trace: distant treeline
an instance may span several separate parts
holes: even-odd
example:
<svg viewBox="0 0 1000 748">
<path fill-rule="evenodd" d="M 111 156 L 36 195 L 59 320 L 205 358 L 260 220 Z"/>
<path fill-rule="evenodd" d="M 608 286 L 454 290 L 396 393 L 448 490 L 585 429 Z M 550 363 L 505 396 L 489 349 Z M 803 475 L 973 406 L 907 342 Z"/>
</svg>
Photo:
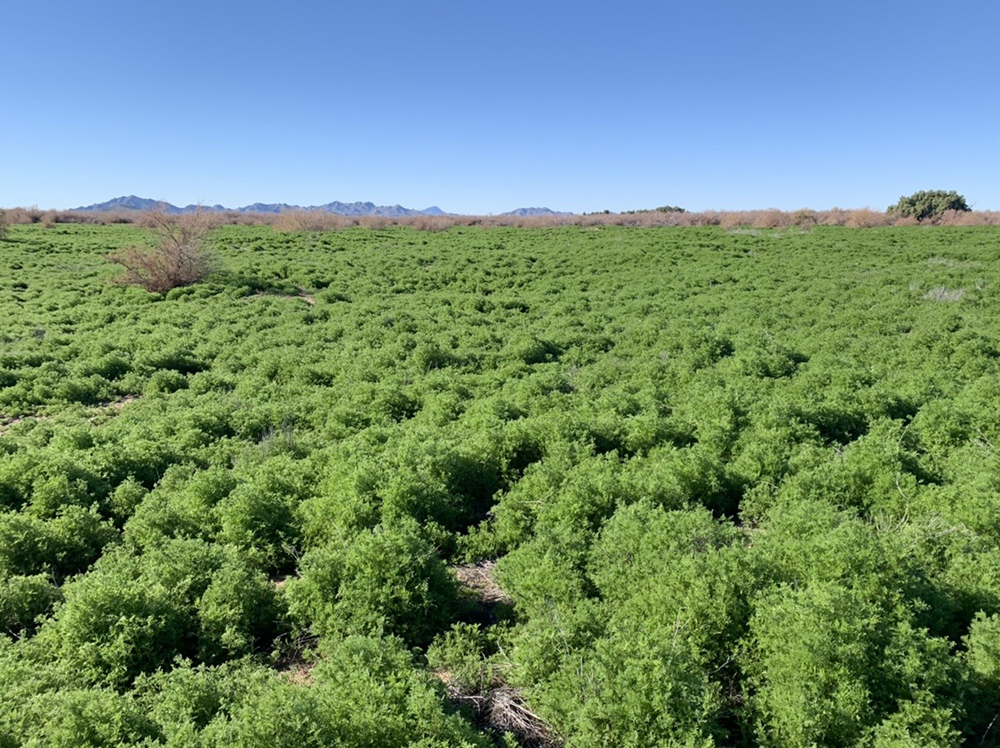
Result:
<svg viewBox="0 0 1000 748">
<path fill-rule="evenodd" d="M 691 212 L 680 209 L 657 208 L 616 213 L 575 214 L 535 216 L 488 215 L 406 216 L 393 218 L 378 216 L 349 216 L 313 211 L 289 211 L 277 214 L 226 212 L 212 213 L 211 220 L 217 225 L 271 225 L 275 230 L 288 232 L 340 230 L 358 226 L 375 230 L 400 225 L 428 231 L 443 231 L 455 226 L 503 226 L 539 228 L 576 225 L 583 226 L 609 225 L 647 227 L 719 226 L 725 229 L 772 229 L 794 227 L 807 228 L 818 225 L 833 225 L 860 228 L 918 225 L 970 226 L 985 225 L 1000 225 L 1000 211 L 970 211 L 950 210 L 922 220 L 892 212 L 876 211 L 869 208 L 783 211 L 776 209 L 737 211 L 713 211 Z M 63 223 L 90 224 L 147 224 L 150 220 L 150 211 L 91 212 L 46 210 L 17 207 L 0 212 L 0 224 L 42 224 L 49 227 Z"/>
</svg>

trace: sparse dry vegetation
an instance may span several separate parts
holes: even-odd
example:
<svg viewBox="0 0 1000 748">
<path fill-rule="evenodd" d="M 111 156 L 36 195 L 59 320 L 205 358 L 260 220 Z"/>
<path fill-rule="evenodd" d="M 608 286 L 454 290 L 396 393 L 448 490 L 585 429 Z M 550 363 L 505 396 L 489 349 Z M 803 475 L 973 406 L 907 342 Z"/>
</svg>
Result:
<svg viewBox="0 0 1000 748">
<path fill-rule="evenodd" d="M 345 230 L 358 226 L 378 230 L 394 226 L 408 226 L 418 230 L 435 232 L 463 226 L 537 228 L 580 226 L 676 227 L 719 226 L 727 230 L 748 228 L 761 229 L 776 229 L 794 226 L 806 229 L 818 225 L 870 228 L 893 226 L 973 226 L 1000 225 L 1000 211 L 970 211 L 950 209 L 920 218 L 895 211 L 878 211 L 870 208 L 846 209 L 835 207 L 827 210 L 799 209 L 791 212 L 776 209 L 736 211 L 708 211 L 696 212 L 655 210 L 538 216 L 477 215 L 353 216 L 305 210 L 293 210 L 280 213 L 204 212 L 216 225 L 272 226 L 276 231 L 291 233 Z M 7 212 L 8 224 L 41 223 L 47 227 L 63 224 L 149 224 L 148 213 L 140 211 L 96 212 L 40 210 L 36 208 L 9 208 Z"/>
</svg>

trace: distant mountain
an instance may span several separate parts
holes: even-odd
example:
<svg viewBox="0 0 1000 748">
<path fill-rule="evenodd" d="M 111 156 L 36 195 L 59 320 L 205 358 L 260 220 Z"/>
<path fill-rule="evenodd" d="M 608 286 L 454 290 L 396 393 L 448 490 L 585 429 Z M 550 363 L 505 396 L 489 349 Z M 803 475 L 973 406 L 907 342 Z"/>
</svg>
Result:
<svg viewBox="0 0 1000 748">
<path fill-rule="evenodd" d="M 530 207 L 528 208 L 521 208 L 500 214 L 506 216 L 526 217 L 547 216 L 565 216 L 572 215 L 571 213 L 554 211 L 545 207 Z"/>
<path fill-rule="evenodd" d="M 423 210 L 410 209 L 399 205 L 387 206 L 378 206 L 370 202 L 343 203 L 335 201 L 323 205 L 303 207 L 281 203 L 275 204 L 256 203 L 235 209 L 238 213 L 279 213 L 296 210 L 323 212 L 349 216 L 375 216 L 394 217 L 425 215 L 448 215 L 436 206 Z M 171 214 L 191 213 L 200 210 L 215 212 L 225 212 L 233 210 L 220 205 L 208 206 L 189 205 L 182 208 L 169 203 L 131 195 L 117 198 L 104 202 L 76 208 L 71 211 L 88 212 L 142 211 L 158 210 Z"/>
<path fill-rule="evenodd" d="M 420 215 L 423 211 L 405 208 L 399 205 L 389 206 L 377 206 L 370 202 L 343 203 L 336 201 L 314 208 L 318 210 L 341 215 L 354 216 L 374 215 L 388 217 L 396 217 L 416 215 Z"/>
<path fill-rule="evenodd" d="M 244 213 L 273 213 L 275 214 L 302 208 L 282 203 L 278 204 L 273 204 L 255 203 L 250 205 L 242 207 L 236 209 L 237 212 Z"/>
<path fill-rule="evenodd" d="M 120 197 L 101 203 L 73 209 L 77 211 L 98 212 L 121 211 L 125 210 L 132 211 L 141 211 L 162 210 L 169 213 L 180 213 L 185 211 L 166 202 L 145 198 L 141 198 L 134 195 Z"/>
</svg>

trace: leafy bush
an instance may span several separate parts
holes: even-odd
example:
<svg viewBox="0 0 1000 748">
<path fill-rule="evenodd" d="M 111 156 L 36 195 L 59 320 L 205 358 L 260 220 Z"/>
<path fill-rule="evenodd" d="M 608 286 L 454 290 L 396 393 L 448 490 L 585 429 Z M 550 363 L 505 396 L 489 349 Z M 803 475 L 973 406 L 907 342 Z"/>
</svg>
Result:
<svg viewBox="0 0 1000 748">
<path fill-rule="evenodd" d="M 457 714 L 449 714 L 426 676 L 412 668 L 410 655 L 398 640 L 350 636 L 326 649 L 322 660 L 311 673 L 312 684 L 307 688 L 274 678 L 255 683 L 232 709 L 230 718 L 213 720 L 204 732 L 205 744 L 213 746 L 235 745 L 286 748 L 320 748 L 333 745 L 362 748 L 366 746 L 438 748 L 486 748 L 490 743 Z"/>
<path fill-rule="evenodd" d="M 834 584 L 821 584 L 802 589 L 778 588 L 759 602 L 751 626 L 753 660 L 746 663 L 752 689 L 751 710 L 755 716 L 757 737 L 761 742 L 791 745 L 855 745 L 871 730 L 878 737 L 877 744 L 894 735 L 912 745 L 913 738 L 930 733 L 939 739 L 932 744 L 958 746 L 960 736 L 950 724 L 949 699 L 956 699 L 957 664 L 949 657 L 951 644 L 911 628 L 904 611 L 897 608 L 879 591 L 873 595 Z M 907 720 L 913 708 L 923 712 L 918 720 Z"/>
<path fill-rule="evenodd" d="M 349 539 L 336 539 L 307 553 L 300 564 L 301 578 L 288 583 L 288 595 L 292 618 L 320 635 L 333 636 L 354 633 L 396 635 L 412 646 L 426 646 L 438 632 L 447 626 L 457 613 L 458 592 L 455 580 L 412 520 L 401 520 L 393 527 L 378 526 Z"/>
<path fill-rule="evenodd" d="M 921 191 L 908 196 L 903 196 L 894 204 L 888 207 L 886 213 L 903 217 L 910 217 L 922 220 L 938 216 L 949 210 L 958 211 L 966 211 L 970 210 L 965 198 L 954 191 Z"/>
<path fill-rule="evenodd" d="M 50 612 L 57 601 L 62 598 L 59 590 L 45 574 L 31 576 L 13 576 L 0 580 L 0 631 L 9 635 L 18 636 L 24 633 L 33 633 L 37 619 Z"/>
</svg>

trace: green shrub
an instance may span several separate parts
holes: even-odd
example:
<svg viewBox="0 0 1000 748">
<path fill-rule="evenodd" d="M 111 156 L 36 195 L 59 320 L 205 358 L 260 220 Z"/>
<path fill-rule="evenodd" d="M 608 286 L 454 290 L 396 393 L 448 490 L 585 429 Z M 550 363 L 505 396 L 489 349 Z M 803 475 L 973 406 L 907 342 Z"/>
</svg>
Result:
<svg viewBox="0 0 1000 748">
<path fill-rule="evenodd" d="M 928 637 L 925 632 L 911 628 L 904 613 L 881 593 L 872 595 L 837 584 L 816 584 L 805 588 L 779 587 L 759 601 L 751 623 L 752 655 L 745 663 L 751 689 L 750 707 L 759 741 L 773 745 L 855 745 L 872 729 L 882 742 L 895 737 L 934 734 L 946 741 L 937 745 L 958 745 L 958 736 L 950 724 L 949 699 L 956 699 L 959 675 L 947 641 Z M 914 724 L 908 717 L 913 709 L 925 712 Z"/>
<path fill-rule="evenodd" d="M 457 611 L 457 583 L 414 522 L 402 519 L 391 527 L 378 526 L 349 538 L 335 539 L 306 553 L 300 564 L 301 578 L 288 583 L 287 593 L 293 619 L 323 637 L 352 633 L 396 635 L 409 645 L 424 646 L 451 622 Z"/>
<path fill-rule="evenodd" d="M 266 650 L 284 627 L 284 611 L 272 582 L 262 573 L 232 558 L 215 572 L 210 583 L 196 603 L 199 625 L 199 658 L 205 662 L 214 662 L 227 658 L 233 658 Z"/>
<path fill-rule="evenodd" d="M 908 196 L 903 196 L 894 204 L 887 208 L 887 213 L 897 215 L 901 217 L 911 217 L 921 220 L 938 216 L 948 210 L 963 211 L 970 210 L 965 198 L 954 191 L 936 190 L 938 191 L 920 191 Z"/>
<path fill-rule="evenodd" d="M 191 636 L 193 621 L 188 605 L 170 588 L 153 580 L 127 575 L 112 568 L 93 572 L 64 586 L 65 600 L 52 619 L 39 632 L 36 639 L 50 648 L 53 654 L 72 667 L 83 682 L 89 684 L 103 684 L 120 689 L 128 687 L 136 676 L 169 666 L 178 654 L 192 654 Z"/>
<path fill-rule="evenodd" d="M 448 714 L 442 700 L 425 675 L 412 667 L 410 656 L 399 641 L 351 636 L 327 648 L 321 661 L 311 673 L 313 683 L 307 688 L 273 678 L 253 685 L 233 709 L 229 719 L 213 721 L 204 732 L 205 744 L 212 746 L 234 745 L 263 748 L 320 748 L 331 745 L 362 748 L 366 746 L 437 748 L 486 748 L 490 743 L 457 714 Z"/>
<path fill-rule="evenodd" d="M 16 636 L 33 633 L 37 619 L 51 612 L 53 607 L 61 598 L 61 592 L 45 574 L 29 576 L 11 576 L 0 580 L 0 631 L 9 635 Z"/>
</svg>

